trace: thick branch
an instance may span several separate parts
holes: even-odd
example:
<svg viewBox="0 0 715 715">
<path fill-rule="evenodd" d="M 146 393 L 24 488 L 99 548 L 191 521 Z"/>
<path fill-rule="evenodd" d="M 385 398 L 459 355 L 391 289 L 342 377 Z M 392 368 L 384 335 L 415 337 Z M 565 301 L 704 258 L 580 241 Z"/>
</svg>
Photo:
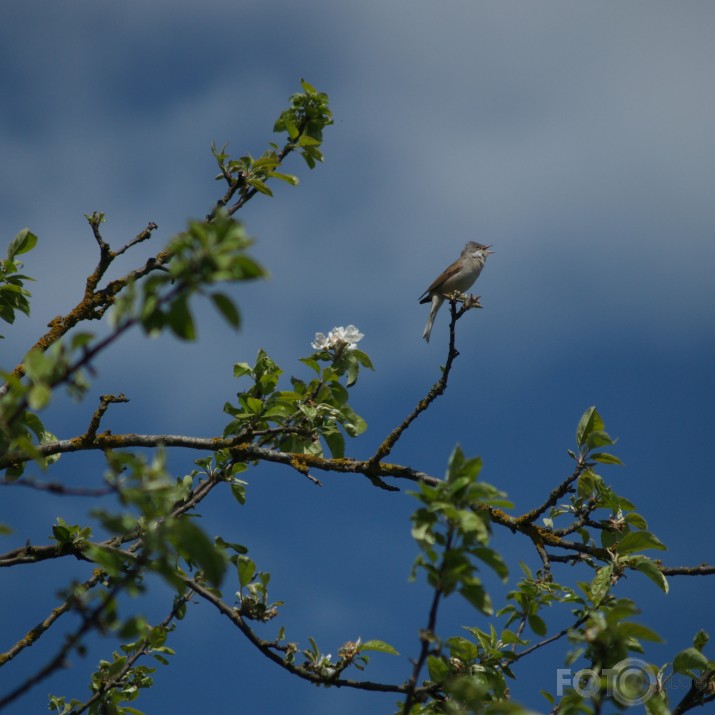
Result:
<svg viewBox="0 0 715 715">
<path fill-rule="evenodd" d="M 245 438 L 194 437 L 182 435 L 170 435 L 112 434 L 105 432 L 88 439 L 86 434 L 72 439 L 55 441 L 36 447 L 36 457 L 43 457 L 81 451 L 99 451 L 137 447 L 155 448 L 159 446 L 184 448 L 205 451 L 215 451 L 228 449 L 237 460 L 244 461 L 259 460 L 285 464 L 305 473 L 306 468 L 342 473 L 358 473 L 370 477 L 390 477 L 431 484 L 438 484 L 436 478 L 408 467 L 389 463 L 358 460 L 346 458 L 326 458 L 303 454 L 278 451 L 245 442 Z M 28 460 L 31 456 L 15 451 L 0 461 L 0 468 Z"/>
</svg>

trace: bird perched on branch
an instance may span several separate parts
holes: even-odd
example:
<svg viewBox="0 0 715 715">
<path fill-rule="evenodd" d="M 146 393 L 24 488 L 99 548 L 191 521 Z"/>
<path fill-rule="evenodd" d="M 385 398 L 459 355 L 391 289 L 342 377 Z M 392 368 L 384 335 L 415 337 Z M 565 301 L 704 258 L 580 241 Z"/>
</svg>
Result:
<svg viewBox="0 0 715 715">
<path fill-rule="evenodd" d="M 464 293 L 472 286 L 479 276 L 485 264 L 487 255 L 493 253 L 489 247 L 471 240 L 465 246 L 458 260 L 449 266 L 429 287 L 420 297 L 419 302 L 424 303 L 431 302 L 430 311 L 423 335 L 424 340 L 429 342 L 433 324 L 436 315 L 445 299 L 456 292 Z"/>
</svg>

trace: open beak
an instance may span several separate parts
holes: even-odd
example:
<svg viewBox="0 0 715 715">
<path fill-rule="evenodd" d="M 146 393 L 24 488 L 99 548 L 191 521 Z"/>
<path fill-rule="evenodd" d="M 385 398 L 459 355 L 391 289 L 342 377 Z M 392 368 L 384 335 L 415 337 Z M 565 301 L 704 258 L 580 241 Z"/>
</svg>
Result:
<svg viewBox="0 0 715 715">
<path fill-rule="evenodd" d="M 495 251 L 487 250 L 491 248 L 493 244 L 492 245 L 486 246 L 485 249 L 484 253 L 487 254 L 493 254 L 494 252 Z"/>
</svg>

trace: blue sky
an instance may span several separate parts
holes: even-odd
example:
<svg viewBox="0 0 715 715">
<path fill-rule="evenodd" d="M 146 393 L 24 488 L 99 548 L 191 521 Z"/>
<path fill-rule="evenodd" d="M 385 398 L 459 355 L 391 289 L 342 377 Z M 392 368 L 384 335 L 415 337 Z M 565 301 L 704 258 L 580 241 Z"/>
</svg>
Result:
<svg viewBox="0 0 715 715">
<path fill-rule="evenodd" d="M 25 270 L 37 279 L 31 319 L 20 318 L 2 345 L 2 366 L 12 366 L 51 317 L 74 306 L 98 256 L 83 213 L 105 211 L 104 237 L 118 247 L 154 220 L 161 227 L 157 239 L 124 258 L 116 273 L 134 266 L 193 217 L 205 215 L 220 191 L 209 149 L 212 141 L 258 156 L 274 137 L 269 130 L 302 76 L 330 96 L 336 123 L 325 133 L 325 163 L 310 173 L 296 156 L 286 168 L 301 177 L 300 187 L 277 186 L 275 199 L 259 197 L 241 214 L 272 279 L 231 291 L 243 311 L 244 328 L 236 335 L 205 309 L 196 346 L 133 335 L 99 361 L 95 393 L 124 391 L 131 400 L 106 418 L 111 430 L 212 435 L 222 430 L 222 404 L 236 394 L 231 367 L 264 347 L 289 374 L 306 375 L 297 358 L 308 354 L 313 333 L 353 322 L 367 335 L 361 344 L 376 366 L 353 390 L 353 402 L 370 429 L 350 450 L 367 457 L 436 380 L 446 353 L 446 315 L 439 315 L 429 346 L 420 339 L 428 308 L 417 304 L 419 294 L 471 239 L 495 246 L 477 286 L 485 310 L 468 315 L 458 327 L 458 359 L 447 394 L 413 425 L 393 454 L 393 459 L 441 476 L 454 443 L 484 458 L 483 478 L 508 491 L 521 513 L 539 502 L 569 471 L 576 421 L 586 407 L 597 403 L 626 466 L 602 474 L 637 505 L 669 549 L 662 558 L 672 566 L 712 561 L 714 484 L 711 462 L 715 293 L 712 276 L 715 259 L 714 7 L 712 3 L 517 1 L 378 3 L 283 2 L 5 3 L 0 33 L 0 234 L 4 243 L 26 224 L 41 238 Z M 417 650 L 416 629 L 426 621 L 429 593 L 406 579 L 416 552 L 408 534 L 413 499 L 375 490 L 358 478 L 326 476 L 321 490 L 294 474 L 273 466 L 249 475 L 249 504 L 240 510 L 223 494 L 202 509 L 204 529 L 246 543 L 261 568 L 271 572 L 290 638 L 304 642 L 312 634 L 329 653 L 356 636 L 392 641 L 402 658 L 373 657 L 372 679 L 403 679 Z M 204 605 L 199 605 L 176 635 L 177 658 L 137 706 L 149 713 L 208 705 L 217 713 L 292 711 L 296 713 L 389 712 L 393 699 L 314 689 L 279 673 Z M 662 663 L 711 623 L 715 585 L 706 579 L 674 579 L 667 598 L 645 580 L 631 575 L 623 591 L 644 599 L 644 618 L 669 640 L 647 655 Z M 6 646 L 53 608 L 66 563 L 3 573 Z M 55 516 L 80 519 L 88 506 L 4 490 L 0 518 L 17 529 L 7 543 L 45 542 Z M 16 713 L 44 710 L 46 691 L 83 698 L 87 672 L 113 645 L 108 641 L 17 705 Z M 514 686 L 515 698 L 543 710 L 538 688 L 554 690 L 564 648 L 555 647 Z M 62 438 L 84 431 L 93 402 L 75 406 L 60 400 L 47 413 L 47 425 Z M 444 636 L 480 622 L 477 616 L 448 601 L 442 620 Z M 537 563 L 527 544 L 498 533 L 497 542 L 510 559 Z M 89 459 L 64 465 L 68 478 L 98 479 L 102 465 Z M 20 659 L 0 673 L 2 692 L 33 665 Z M 38 644 L 23 657 L 45 662 L 56 643 Z M 191 470 L 191 454 L 174 457 L 177 474 Z M 147 611 L 163 618 L 160 600 L 147 598 Z"/>
</svg>

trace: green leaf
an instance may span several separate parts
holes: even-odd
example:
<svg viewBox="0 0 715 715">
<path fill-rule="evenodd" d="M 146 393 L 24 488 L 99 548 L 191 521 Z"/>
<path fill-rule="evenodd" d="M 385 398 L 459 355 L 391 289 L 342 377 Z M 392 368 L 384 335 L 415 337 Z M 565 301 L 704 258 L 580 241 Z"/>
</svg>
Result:
<svg viewBox="0 0 715 715">
<path fill-rule="evenodd" d="M 359 361 L 361 365 L 369 369 L 375 370 L 371 361 L 371 360 L 367 354 L 358 349 L 354 349 L 356 350 L 351 351 L 354 357 Z"/>
<path fill-rule="evenodd" d="M 172 303 L 167 314 L 167 322 L 173 333 L 182 340 L 193 341 L 196 337 L 195 325 L 188 304 L 188 294 L 181 294 Z"/>
<path fill-rule="evenodd" d="M 296 186 L 299 184 L 299 180 L 296 176 L 277 172 L 273 171 L 269 171 L 267 176 L 283 181 L 292 185 L 292 186 Z M 296 137 L 297 135 L 297 128 L 296 130 Z"/>
<path fill-rule="evenodd" d="M 306 365 L 319 374 L 320 372 L 320 366 L 317 360 L 312 357 L 302 358 L 299 360 Z"/>
<path fill-rule="evenodd" d="M 203 531 L 190 520 L 186 518 L 181 518 L 174 523 L 170 531 L 178 548 L 187 559 L 196 564 L 203 570 L 207 580 L 214 586 L 220 586 L 225 570 L 226 563 L 221 552 Z"/>
<path fill-rule="evenodd" d="M 52 530 L 54 539 L 61 543 L 65 543 L 70 541 L 70 530 L 63 524 L 52 525 Z"/>
<path fill-rule="evenodd" d="M 693 645 L 698 651 L 702 651 L 707 644 L 709 640 L 709 636 L 707 632 L 701 629 L 696 634 L 693 640 Z"/>
<path fill-rule="evenodd" d="M 594 473 L 591 469 L 585 469 L 578 478 L 577 489 L 578 496 L 582 498 L 588 497 L 596 489 L 596 484 L 600 481 L 600 477 Z"/>
<path fill-rule="evenodd" d="M 107 669 L 107 673 L 110 677 L 115 676 L 120 672 L 126 663 L 127 659 L 127 656 L 120 656 L 115 659 Z"/>
<path fill-rule="evenodd" d="M 245 402 L 248 410 L 252 413 L 257 415 L 262 413 L 263 408 L 263 403 L 260 399 L 253 397 L 246 397 Z"/>
<path fill-rule="evenodd" d="M 458 526 L 459 530 L 462 534 L 473 534 L 480 542 L 485 543 L 488 539 L 489 534 L 487 526 L 484 522 L 481 517 L 471 510 L 458 510 L 455 516 L 455 520 Z"/>
<path fill-rule="evenodd" d="M 645 518 L 641 515 L 635 512 L 630 512 L 625 515 L 624 519 L 627 524 L 632 527 L 640 530 L 647 529 L 647 523 Z"/>
<path fill-rule="evenodd" d="M 503 582 L 506 582 L 509 574 L 508 568 L 501 555 L 496 551 L 488 547 L 477 547 L 472 550 L 474 555 L 494 570 Z"/>
<path fill-rule="evenodd" d="M 613 566 L 609 564 L 598 569 L 592 581 L 590 589 L 590 594 L 594 605 L 598 606 L 607 594 L 610 588 L 613 571 Z"/>
<path fill-rule="evenodd" d="M 300 135 L 300 131 L 288 115 L 285 113 L 277 123 L 273 131 L 285 131 L 288 133 L 290 140 L 294 140 Z"/>
<path fill-rule="evenodd" d="M 242 362 L 234 364 L 233 370 L 233 374 L 234 378 L 238 378 L 243 376 L 252 374 L 252 368 L 248 363 Z"/>
<path fill-rule="evenodd" d="M 298 141 L 298 145 L 302 147 L 310 147 L 319 146 L 321 143 L 321 141 L 305 134 L 300 136 Z"/>
<path fill-rule="evenodd" d="M 93 544 L 88 544 L 82 551 L 84 556 L 97 564 L 112 577 L 117 577 L 121 575 L 123 569 L 126 569 L 127 563 L 127 558 L 113 549 L 104 546 Z"/>
<path fill-rule="evenodd" d="M 233 482 L 231 485 L 231 490 L 232 494 L 236 500 L 240 505 L 244 505 L 246 502 L 246 491 L 244 482 Z"/>
<path fill-rule="evenodd" d="M 242 555 L 239 555 L 237 565 L 239 581 L 241 588 L 246 587 L 251 582 L 255 575 L 256 571 L 256 566 L 255 562 L 246 556 Z"/>
<path fill-rule="evenodd" d="M 341 362 L 347 370 L 346 386 L 349 387 L 353 386 L 357 380 L 359 372 L 359 363 L 349 355 L 346 355 Z"/>
<path fill-rule="evenodd" d="M 621 465 L 624 463 L 617 457 L 608 453 L 599 452 L 597 453 L 593 453 L 588 456 L 589 460 L 599 462 L 599 463 Z"/>
<path fill-rule="evenodd" d="M 621 622 L 619 626 L 619 633 L 639 640 L 645 640 L 658 643 L 663 642 L 661 636 L 651 629 L 638 623 L 630 622 Z"/>
<path fill-rule="evenodd" d="M 367 424 L 364 419 L 355 413 L 350 406 L 346 404 L 341 407 L 340 411 L 341 417 L 340 421 L 346 433 L 351 437 L 356 437 L 363 433 L 367 428 Z"/>
<path fill-rule="evenodd" d="M 359 652 L 368 651 L 373 651 L 393 655 L 399 655 L 398 651 L 392 646 L 380 640 L 369 640 L 360 645 Z"/>
<path fill-rule="evenodd" d="M 662 693 L 655 692 L 644 705 L 648 715 L 671 715 L 671 711 L 666 702 Z"/>
<path fill-rule="evenodd" d="M 240 314 L 233 300 L 223 293 L 213 293 L 211 296 L 212 301 L 219 312 L 232 327 L 237 329 L 240 325 Z"/>
<path fill-rule="evenodd" d="M 553 695 L 552 695 L 548 692 L 544 690 L 539 690 L 540 694 L 547 700 L 550 705 L 554 705 L 555 699 Z"/>
<path fill-rule="evenodd" d="M 583 414 L 578 423 L 576 434 L 577 443 L 579 447 L 584 445 L 589 435 L 594 431 L 602 431 L 605 427 L 604 423 L 597 411 L 595 406 L 590 406 Z"/>
<path fill-rule="evenodd" d="M 465 584 L 460 587 L 459 592 L 469 603 L 482 613 L 489 616 L 493 614 L 493 608 L 491 600 L 488 594 L 484 588 L 480 583 L 475 582 Z"/>
<path fill-rule="evenodd" d="M 698 650 L 692 647 L 690 647 L 678 653 L 673 660 L 673 671 L 689 675 L 695 672 L 702 670 L 708 667 L 708 658 Z"/>
<path fill-rule="evenodd" d="M 272 197 L 273 193 L 271 189 L 262 181 L 258 179 L 251 179 L 246 182 L 255 189 L 265 195 Z"/>
<path fill-rule="evenodd" d="M 76 333 L 73 333 L 70 344 L 72 349 L 75 350 L 82 348 L 89 344 L 94 337 L 94 334 L 89 332 L 80 332 Z"/>
<path fill-rule="evenodd" d="M 469 459 L 465 458 L 464 453 L 458 443 L 453 450 L 450 456 L 447 469 L 447 482 L 454 482 L 461 477 L 467 477 L 470 482 L 476 479 L 482 467 L 482 462 L 481 458 L 477 457 Z"/>
<path fill-rule="evenodd" d="M 505 644 L 509 645 L 518 644 L 524 645 L 528 642 L 518 637 L 514 632 L 509 629 L 504 629 L 501 634 L 500 640 Z"/>
<path fill-rule="evenodd" d="M 28 402 L 31 409 L 36 411 L 41 409 L 47 405 L 51 399 L 52 393 L 50 387 L 43 383 L 32 386 L 28 396 Z"/>
<path fill-rule="evenodd" d="M 535 614 L 530 614 L 527 618 L 530 627 L 535 634 L 539 636 L 544 636 L 547 632 L 547 628 L 546 624 L 542 618 Z"/>
<path fill-rule="evenodd" d="M 643 556 L 638 557 L 634 557 L 633 567 L 648 577 L 666 594 L 669 592 L 669 584 L 665 576 L 655 563 L 650 558 Z"/>
<path fill-rule="evenodd" d="M 16 255 L 20 255 L 24 253 L 28 252 L 34 248 L 38 240 L 37 236 L 31 232 L 30 232 L 28 228 L 23 228 L 15 237 L 10 244 L 7 252 L 8 260 L 12 261 Z"/>
<path fill-rule="evenodd" d="M 477 645 L 473 642 L 463 637 L 449 637 L 446 642 L 449 648 L 451 657 L 459 659 L 463 661 L 469 661 L 475 659 L 479 653 Z"/>
<path fill-rule="evenodd" d="M 343 458 L 345 453 L 345 440 L 341 432 L 336 429 L 328 431 L 323 431 L 322 435 L 326 442 L 333 458 Z"/>
<path fill-rule="evenodd" d="M 617 543 L 616 550 L 621 554 L 625 554 L 637 552 L 647 549 L 667 550 L 667 548 L 653 533 L 644 530 L 629 532 Z"/>
<path fill-rule="evenodd" d="M 436 656 L 430 655 L 427 660 L 428 670 L 430 680 L 436 683 L 441 683 L 449 676 L 449 667 L 444 661 L 444 660 Z"/>
</svg>

